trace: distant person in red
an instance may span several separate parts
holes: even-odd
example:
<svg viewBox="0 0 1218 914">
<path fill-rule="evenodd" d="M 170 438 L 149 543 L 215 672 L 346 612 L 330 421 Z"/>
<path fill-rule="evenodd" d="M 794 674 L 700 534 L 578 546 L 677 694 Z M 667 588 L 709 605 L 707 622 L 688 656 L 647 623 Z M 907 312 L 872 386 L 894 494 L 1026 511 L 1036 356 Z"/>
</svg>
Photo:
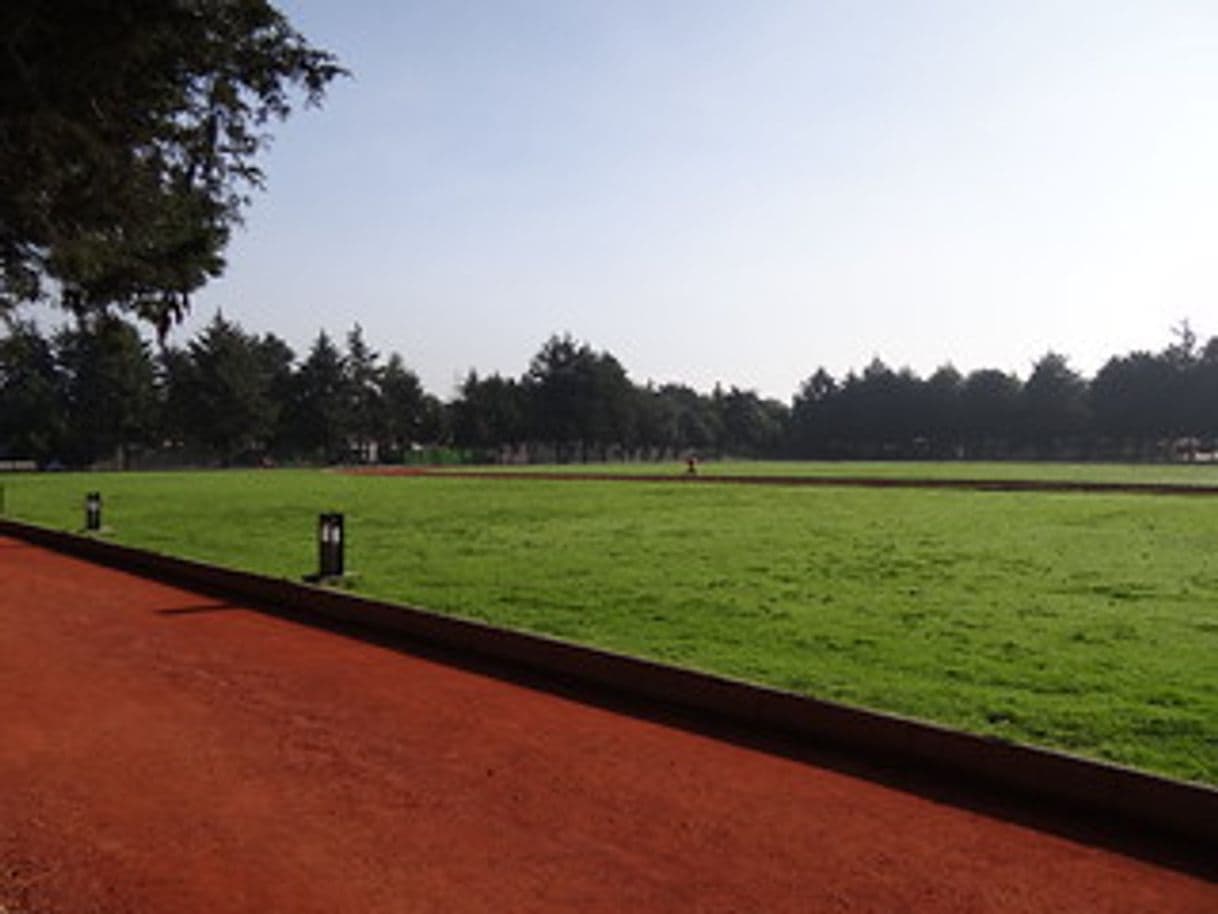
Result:
<svg viewBox="0 0 1218 914">
<path fill-rule="evenodd" d="M 695 455 L 689 455 L 686 460 L 687 466 L 687 475 L 697 475 L 697 459 Z"/>
</svg>

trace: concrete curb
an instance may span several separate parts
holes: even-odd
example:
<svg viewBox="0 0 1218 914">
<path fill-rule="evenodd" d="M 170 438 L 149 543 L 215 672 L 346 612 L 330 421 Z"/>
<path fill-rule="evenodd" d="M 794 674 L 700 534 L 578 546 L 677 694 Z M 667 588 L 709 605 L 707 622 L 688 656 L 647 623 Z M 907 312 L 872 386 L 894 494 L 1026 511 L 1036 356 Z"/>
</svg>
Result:
<svg viewBox="0 0 1218 914">
<path fill-rule="evenodd" d="M 390 632 L 447 649 L 523 666 L 531 670 L 632 698 L 680 708 L 708 718 L 734 724 L 761 736 L 793 736 L 818 746 L 863 755 L 886 764 L 974 782 L 990 790 L 1124 820 L 1133 826 L 1218 845 L 1218 789 L 1047 750 L 1003 742 L 885 713 L 871 711 L 561 641 L 276 578 L 232 570 L 0 518 L 0 534 L 106 565 L 234 599 L 309 613 Z"/>
</svg>

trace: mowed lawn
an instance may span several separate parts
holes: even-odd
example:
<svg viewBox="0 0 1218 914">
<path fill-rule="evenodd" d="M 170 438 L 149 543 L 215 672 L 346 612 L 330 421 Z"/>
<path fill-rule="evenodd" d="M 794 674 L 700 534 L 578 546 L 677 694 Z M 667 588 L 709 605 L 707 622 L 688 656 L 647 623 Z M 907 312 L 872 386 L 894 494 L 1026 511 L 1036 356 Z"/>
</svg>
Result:
<svg viewBox="0 0 1218 914">
<path fill-rule="evenodd" d="M 1218 497 L 1008 493 L 404 477 L 360 477 L 308 470 L 178 474 L 21 476 L 4 479 L 9 514 L 57 528 L 79 529 L 85 491 L 101 490 L 112 537 L 121 542 L 282 576 L 297 577 L 315 567 L 314 524 L 319 510 L 343 510 L 348 518 L 348 560 L 361 592 L 1010 738 L 1216 784 L 1218 776 Z"/>
<path fill-rule="evenodd" d="M 702 477 L 733 476 L 777 476 L 822 478 L 943 479 L 984 481 L 1030 480 L 1135 484 L 1164 484 L 1176 486 L 1218 486 L 1218 464 L 1108 464 L 1053 462 L 1029 463 L 1024 462 L 822 461 L 706 461 L 699 462 L 697 472 Z M 667 459 L 662 461 L 645 461 L 550 465 L 448 466 L 439 471 L 447 474 L 476 473 L 488 470 L 526 474 L 569 474 L 590 473 L 620 475 L 654 475 L 685 476 L 687 469 L 684 461 Z"/>
</svg>

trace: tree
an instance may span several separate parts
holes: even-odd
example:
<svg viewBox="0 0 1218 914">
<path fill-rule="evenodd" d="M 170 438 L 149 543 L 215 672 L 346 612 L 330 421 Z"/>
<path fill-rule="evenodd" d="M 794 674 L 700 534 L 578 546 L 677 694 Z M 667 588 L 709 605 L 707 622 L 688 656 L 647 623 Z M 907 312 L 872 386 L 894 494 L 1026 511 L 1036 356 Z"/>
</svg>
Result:
<svg viewBox="0 0 1218 914">
<path fill-rule="evenodd" d="M 424 394 L 422 399 L 418 432 L 418 439 L 423 442 L 441 444 L 450 441 L 451 429 L 451 421 L 449 412 L 444 403 L 432 394 Z"/>
<path fill-rule="evenodd" d="M 417 375 L 406 368 L 401 356 L 396 352 L 391 354 L 380 374 L 380 397 L 378 403 L 380 412 L 377 424 L 381 444 L 386 454 L 400 457 L 406 448 L 420 439 L 423 423 L 424 391 Z"/>
<path fill-rule="evenodd" d="M 271 396 L 272 370 L 264 343 L 217 313 L 211 322 L 188 347 L 193 368 L 186 403 L 189 410 L 191 437 L 212 449 L 227 463 L 244 455 L 265 452 L 271 440 L 279 417 L 279 406 Z"/>
<path fill-rule="evenodd" d="M 481 379 L 472 369 L 462 384 L 452 410 L 454 440 L 461 446 L 492 450 L 505 445 L 513 447 L 525 440 L 528 434 L 527 421 L 527 408 L 523 388 L 513 379 L 506 379 L 497 374 Z"/>
<path fill-rule="evenodd" d="M 1171 361 L 1144 351 L 1136 351 L 1122 357 L 1112 357 L 1100 370 L 1091 384 L 1089 400 L 1099 431 L 1113 439 L 1123 440 L 1133 445 L 1139 457 L 1152 453 L 1156 440 L 1173 434 L 1171 416 L 1178 410 L 1174 401 L 1177 372 Z"/>
<path fill-rule="evenodd" d="M 570 335 L 554 336 L 546 341 L 532 360 L 523 382 L 533 411 L 533 429 L 538 439 L 553 444 L 560 463 L 570 459 L 572 446 L 587 440 L 588 410 L 591 404 L 595 355 L 587 344 L 575 342 Z"/>
<path fill-rule="evenodd" d="M 1190 366 L 1196 361 L 1198 354 L 1196 349 L 1197 343 L 1197 338 L 1188 319 L 1183 319 L 1179 324 L 1171 328 L 1172 335 L 1176 338 L 1176 342 L 1169 345 L 1162 355 L 1169 363 L 1179 366 Z"/>
<path fill-rule="evenodd" d="M 665 404 L 665 410 L 671 423 L 670 430 L 671 437 L 665 443 L 677 454 L 689 450 L 705 453 L 713 449 L 722 438 L 722 424 L 712 399 L 685 385 L 677 384 L 664 384 L 659 391 L 659 396 Z"/>
<path fill-rule="evenodd" d="M 0 343 L 0 456 L 29 459 L 45 462 L 55 457 L 63 439 L 67 420 L 58 367 L 51 343 L 41 335 L 33 322 L 14 321 Z"/>
<path fill-rule="evenodd" d="M 590 364 L 586 364 L 588 392 L 584 429 L 584 440 L 599 446 L 601 460 L 606 459 L 608 447 L 614 444 L 627 448 L 632 444 L 637 433 L 638 422 L 633 386 L 620 362 L 608 352 L 602 352 L 593 356 Z"/>
<path fill-rule="evenodd" d="M 158 425 L 164 444 L 170 447 L 180 447 L 199 441 L 192 415 L 195 405 L 195 394 L 197 386 L 195 365 L 187 348 L 165 346 L 159 352 L 156 361 L 156 370 L 160 402 L 160 415 Z"/>
<path fill-rule="evenodd" d="M 778 449 L 786 421 L 786 409 L 783 405 L 761 399 L 754 391 L 742 391 L 733 385 L 722 399 L 721 419 L 723 430 L 723 446 L 728 453 L 737 456 L 753 457 L 772 456 Z"/>
<path fill-rule="evenodd" d="M 318 105 L 328 84 L 343 72 L 329 53 L 313 48 L 267 0 L 6 0 L 0 7 L 0 276 L 0 313 L 58 290 L 60 304 L 79 314 L 119 306 L 165 330 L 187 310 L 189 294 L 222 271 L 228 235 L 264 176 L 256 160 L 267 143 L 266 124 L 289 116 L 293 90 L 303 91 L 306 103 Z"/>
<path fill-rule="evenodd" d="M 114 316 L 101 315 L 82 320 L 73 328 L 61 330 L 56 336 L 55 343 L 67 413 L 64 457 L 74 464 L 88 464 L 104 458 L 116 457 L 121 465 L 126 466 L 132 448 L 150 443 L 154 436 L 157 405 L 154 364 L 147 345 L 132 325 Z"/>
<path fill-rule="evenodd" d="M 1022 390 L 1021 397 L 1025 432 L 1042 457 L 1061 453 L 1065 439 L 1082 436 L 1087 430 L 1088 417 L 1086 381 L 1070 368 L 1066 357 L 1050 351 L 1034 364 L 1033 370 Z"/>
<path fill-rule="evenodd" d="M 347 413 L 345 425 L 351 435 L 362 462 L 376 462 L 376 445 L 381 437 L 382 401 L 380 384 L 381 380 L 381 369 L 378 364 L 380 355 L 372 350 L 364 340 L 362 328 L 357 322 L 347 336 L 347 350 L 344 362 L 344 406 Z"/>
<path fill-rule="evenodd" d="M 838 384 L 829 372 L 822 366 L 801 385 L 799 397 L 809 402 L 824 402 L 838 391 Z"/>
<path fill-rule="evenodd" d="M 924 417 L 918 414 L 920 382 L 908 368 L 895 373 L 877 356 L 864 370 L 862 376 L 851 376 L 843 386 L 841 396 L 847 427 L 851 429 L 856 442 L 865 448 L 861 456 L 874 457 L 891 457 L 911 453 L 914 439 L 925 431 Z"/>
<path fill-rule="evenodd" d="M 297 374 L 297 392 L 292 404 L 291 425 L 292 440 L 305 452 L 328 461 L 342 460 L 346 455 L 346 441 L 349 430 L 348 417 L 344 396 L 346 388 L 346 371 L 344 357 L 326 333 L 321 331 Z"/>
<path fill-rule="evenodd" d="M 1212 450 L 1218 437 L 1218 337 L 1211 337 L 1202 349 L 1193 373 L 1193 382 L 1191 396 L 1189 400 L 1190 424 L 1197 436 L 1205 439 Z"/>
<path fill-rule="evenodd" d="M 930 453 L 939 457 L 959 455 L 960 450 L 960 395 L 964 377 L 951 363 L 940 366 L 923 384 L 922 395 Z"/>
<path fill-rule="evenodd" d="M 640 452 L 644 458 L 661 459 L 674 435 L 675 417 L 671 406 L 655 388 L 653 383 L 649 381 L 644 387 L 635 387 L 634 394 L 635 403 L 633 410 L 636 420 L 636 437 Z"/>
<path fill-rule="evenodd" d="M 792 402 L 789 431 L 789 447 L 796 456 L 825 456 L 832 431 L 830 412 L 839 388 L 837 382 L 822 365 L 802 383 Z"/>
<path fill-rule="evenodd" d="M 960 395 L 960 414 L 963 434 L 971 441 L 973 448 L 971 457 L 1001 458 L 1007 456 L 1017 431 L 1018 407 L 1021 384 L 1017 377 L 995 369 L 980 369 L 969 374 L 962 384 Z"/>
<path fill-rule="evenodd" d="M 267 382 L 267 396 L 272 406 L 272 421 L 267 437 L 267 447 L 278 455 L 286 455 L 291 446 L 290 431 L 288 423 L 291 403 L 296 389 L 294 368 L 296 359 L 295 353 L 285 341 L 273 334 L 267 333 L 255 343 L 255 352 Z"/>
</svg>

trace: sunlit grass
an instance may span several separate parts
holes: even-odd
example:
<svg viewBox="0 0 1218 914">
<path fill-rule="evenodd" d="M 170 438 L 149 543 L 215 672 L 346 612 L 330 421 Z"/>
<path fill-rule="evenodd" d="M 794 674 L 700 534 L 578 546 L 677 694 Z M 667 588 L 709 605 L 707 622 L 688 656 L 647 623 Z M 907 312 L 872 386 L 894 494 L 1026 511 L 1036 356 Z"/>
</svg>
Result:
<svg viewBox="0 0 1218 914">
<path fill-rule="evenodd" d="M 1218 486 L 1218 464 L 1145 464 L 978 462 L 880 461 L 773 461 L 707 460 L 699 463 L 697 470 L 699 476 L 778 476 L 835 478 L 852 477 L 872 477 L 886 479 L 953 479 L 987 481 L 1010 480 L 1077 481 L 1119 483 Z M 449 466 L 442 469 L 444 473 L 474 473 L 488 471 L 532 474 L 541 473 L 604 473 L 618 475 L 664 475 L 681 478 L 687 471 L 686 462 L 668 459 L 661 461 L 601 462 L 557 464 L 553 465 Z"/>
<path fill-rule="evenodd" d="M 105 495 L 105 519 L 119 541 L 295 579 L 316 566 L 313 528 L 319 510 L 346 511 L 349 558 L 361 592 L 797 690 L 1213 783 L 1218 776 L 1218 498 L 759 487 L 355 477 L 330 472 L 259 472 L 15 477 L 6 481 L 9 513 L 62 529 L 81 526 L 83 492 L 98 488 Z"/>
</svg>

